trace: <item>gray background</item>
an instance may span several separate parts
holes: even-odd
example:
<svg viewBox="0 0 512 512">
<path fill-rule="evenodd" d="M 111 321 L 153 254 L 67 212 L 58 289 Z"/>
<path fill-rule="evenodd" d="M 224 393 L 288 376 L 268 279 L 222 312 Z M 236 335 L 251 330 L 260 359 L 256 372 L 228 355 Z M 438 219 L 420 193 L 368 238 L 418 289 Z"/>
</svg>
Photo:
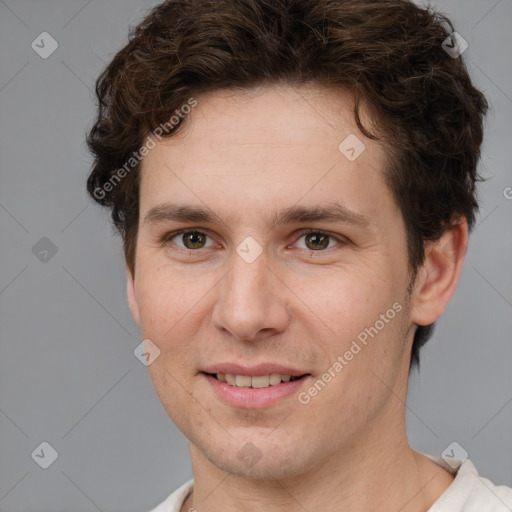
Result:
<svg viewBox="0 0 512 512">
<path fill-rule="evenodd" d="M 0 315 L 2 339 L 0 365 L 0 512 L 72 511 L 134 512 L 150 509 L 191 476 L 187 444 L 165 413 L 153 390 L 146 368 L 132 355 L 141 338 L 127 307 L 120 240 L 113 236 L 107 215 L 86 198 L 85 181 L 92 161 L 83 141 L 94 115 L 93 82 L 104 65 L 126 42 L 128 26 L 138 23 L 154 2 L 146 0 L 0 0 L 0 223 L 2 238 L 0 249 Z M 512 205 L 510 139 L 512 112 L 511 58 L 512 1 L 440 0 L 434 3 L 454 20 L 457 30 L 470 44 L 465 54 L 475 82 L 486 92 L 491 104 L 481 172 L 491 179 L 480 187 L 481 211 L 471 242 L 458 291 L 438 325 L 434 339 L 423 349 L 421 373 L 412 373 L 407 419 L 411 444 L 419 450 L 438 455 L 455 440 L 468 452 L 480 473 L 497 483 L 512 485 L 512 275 L 510 265 L 512 250 L 511 221 Z M 40 57 L 30 45 L 44 30 L 57 40 L 59 47 L 47 60 Z M 44 471 L 30 455 L 45 440 L 59 453 L 56 461 Z M 32 249 L 43 236 L 51 240 L 58 252 L 41 262 Z"/>
</svg>

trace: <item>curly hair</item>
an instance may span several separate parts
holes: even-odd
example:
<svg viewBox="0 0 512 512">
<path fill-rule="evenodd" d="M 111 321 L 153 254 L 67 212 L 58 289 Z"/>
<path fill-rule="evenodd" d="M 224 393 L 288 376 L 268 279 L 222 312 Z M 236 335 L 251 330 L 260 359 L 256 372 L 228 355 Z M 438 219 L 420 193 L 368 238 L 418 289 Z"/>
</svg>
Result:
<svg viewBox="0 0 512 512">
<path fill-rule="evenodd" d="M 244 88 L 281 83 L 292 85 L 314 84 L 332 86 L 352 91 L 356 100 L 354 115 L 359 128 L 365 136 L 382 141 L 391 161 L 384 176 L 405 220 L 411 275 L 424 262 L 424 242 L 438 240 L 454 217 L 465 216 L 471 231 L 477 210 L 476 183 L 482 180 L 477 171 L 483 134 L 483 120 L 488 107 L 485 97 L 472 83 L 462 58 L 449 55 L 442 44 L 453 32 L 451 21 L 439 13 L 405 0 L 167 0 L 154 8 L 130 34 L 128 42 L 116 55 L 97 79 L 96 92 L 99 102 L 95 123 L 87 136 L 87 144 L 94 157 L 93 168 L 87 182 L 88 193 L 96 202 L 111 209 L 112 222 L 122 237 L 126 262 L 131 274 L 135 273 L 135 251 L 138 228 L 140 159 L 135 158 L 148 135 L 172 117 L 176 118 L 165 137 L 172 137 L 184 123 L 183 107 L 195 95 L 221 89 Z M 411 368 L 419 364 L 419 350 L 432 334 L 433 325 L 416 327 L 411 356 Z M 378 134 L 363 126 L 358 113 L 361 99 L 378 119 L 380 128 Z"/>
</svg>

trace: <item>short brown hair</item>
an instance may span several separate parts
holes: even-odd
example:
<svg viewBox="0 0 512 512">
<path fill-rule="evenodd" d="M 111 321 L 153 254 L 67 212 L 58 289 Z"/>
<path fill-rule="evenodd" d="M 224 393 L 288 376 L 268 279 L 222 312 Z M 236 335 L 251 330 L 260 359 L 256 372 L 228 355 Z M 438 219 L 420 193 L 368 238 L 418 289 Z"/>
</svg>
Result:
<svg viewBox="0 0 512 512">
<path fill-rule="evenodd" d="M 473 86 L 462 58 L 452 58 L 441 45 L 454 30 L 451 22 L 440 14 L 405 0 L 168 0 L 154 8 L 130 34 L 128 44 L 119 51 L 97 80 L 96 91 L 99 102 L 96 122 L 87 137 L 87 143 L 95 158 L 93 168 L 87 182 L 88 192 L 95 201 L 110 208 L 113 223 L 122 236 L 127 265 L 134 275 L 139 211 L 139 163 L 114 183 L 115 173 L 138 151 L 147 135 L 164 123 L 195 95 L 220 89 L 245 88 L 281 82 L 291 85 L 315 84 L 339 87 L 352 91 L 356 99 L 355 117 L 360 129 L 368 137 L 385 141 L 391 164 L 384 175 L 405 220 L 410 265 L 413 275 L 424 260 L 424 242 L 437 240 L 455 216 L 464 216 L 472 229 L 478 205 L 476 200 L 477 166 L 483 134 L 483 119 L 487 109 L 486 97 Z M 384 130 L 376 134 L 364 127 L 359 119 L 358 99 L 362 99 L 376 115 Z M 411 353 L 411 368 L 419 363 L 419 350 L 432 334 L 433 325 L 417 327 Z M 183 124 L 181 117 L 166 136 L 172 136 Z"/>
</svg>

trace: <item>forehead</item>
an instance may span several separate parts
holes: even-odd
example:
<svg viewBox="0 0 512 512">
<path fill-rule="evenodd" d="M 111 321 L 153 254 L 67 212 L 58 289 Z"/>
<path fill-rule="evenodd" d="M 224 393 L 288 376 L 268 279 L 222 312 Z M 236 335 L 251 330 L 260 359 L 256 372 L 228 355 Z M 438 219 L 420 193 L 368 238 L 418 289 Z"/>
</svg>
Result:
<svg viewBox="0 0 512 512">
<path fill-rule="evenodd" d="M 361 138 L 366 138 L 359 131 L 354 116 L 354 97 L 348 90 L 318 85 L 295 86 L 280 84 L 275 84 L 245 89 L 224 89 L 206 93 L 197 97 L 197 106 L 193 108 L 187 119 L 183 130 L 162 142 L 163 145 L 175 145 L 181 140 L 191 143 L 199 138 L 217 142 L 218 149 L 239 144 L 247 144 L 246 150 L 261 143 L 267 147 L 288 144 L 296 147 L 303 141 L 318 144 L 319 139 L 327 138 L 326 143 L 339 143 L 342 135 L 351 133 Z M 363 101 L 360 110 L 363 124 L 372 122 Z"/>
<path fill-rule="evenodd" d="M 141 182 L 141 215 L 156 204 L 172 200 L 181 199 L 198 204 L 205 198 L 222 209 L 237 208 L 260 210 L 272 203 L 284 207 L 290 207 L 296 203 L 316 205 L 320 202 L 341 203 L 346 207 L 364 214 L 379 207 L 390 193 L 384 183 L 383 171 L 387 161 L 386 153 L 380 144 L 363 136 L 357 127 L 354 117 L 354 99 L 348 92 L 316 86 L 298 87 L 275 85 L 246 90 L 221 90 L 198 96 L 197 102 L 181 130 L 174 136 L 162 140 L 143 160 Z M 364 125 L 370 120 L 363 107 L 360 114 Z"/>
</svg>

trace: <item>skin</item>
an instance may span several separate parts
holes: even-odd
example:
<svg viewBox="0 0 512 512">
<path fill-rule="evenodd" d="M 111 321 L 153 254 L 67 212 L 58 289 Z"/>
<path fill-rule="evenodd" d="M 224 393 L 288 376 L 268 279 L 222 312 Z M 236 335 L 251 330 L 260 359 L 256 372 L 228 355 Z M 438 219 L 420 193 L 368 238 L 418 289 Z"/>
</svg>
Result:
<svg viewBox="0 0 512 512">
<path fill-rule="evenodd" d="M 383 510 L 407 512 L 427 510 L 453 481 L 452 475 L 410 447 L 406 435 L 405 408 L 411 347 L 415 325 L 427 325 L 438 319 L 455 290 L 467 244 L 467 225 L 463 219 L 453 223 L 439 242 L 426 246 L 426 257 L 410 293 L 406 235 L 402 216 L 382 176 L 388 158 L 384 147 L 360 134 L 352 115 L 353 99 L 347 92 L 312 86 L 297 88 L 273 85 L 247 91 L 218 91 L 200 96 L 181 133 L 158 143 L 142 161 L 139 228 L 134 278 L 128 270 L 128 304 L 144 338 L 149 338 L 160 349 L 160 356 L 148 367 L 154 386 L 167 413 L 189 440 L 195 482 L 194 491 L 181 510 L 194 506 L 198 511 L 282 511 L 317 510 L 345 512 Z M 307 404 L 301 404 L 295 394 L 267 408 L 257 410 L 230 406 L 215 395 L 201 371 L 209 364 L 225 361 L 249 365 L 266 362 L 282 363 L 310 374 L 300 391 L 308 390 L 347 349 L 364 329 L 374 325 L 397 302 L 403 309 Z M 336 202 L 368 219 L 366 225 L 335 221 L 296 222 L 273 227 L 268 223 L 269 212 L 294 206 L 321 207 Z M 168 202 L 210 208 L 218 218 L 215 222 L 177 221 L 144 222 L 145 215 L 156 205 Z M 350 134 L 355 134 L 367 147 L 355 161 L 349 161 L 337 147 Z M 235 249 L 250 235 L 264 251 L 254 262 L 248 264 Z M 187 251 L 182 235 L 161 239 L 183 227 L 207 234 Z M 236 456 L 249 441 L 259 457 L 254 465 Z M 319 240 L 302 233 L 305 228 L 329 233 L 328 245 L 318 248 Z M 363 123 L 370 118 L 363 110 Z"/>
</svg>

